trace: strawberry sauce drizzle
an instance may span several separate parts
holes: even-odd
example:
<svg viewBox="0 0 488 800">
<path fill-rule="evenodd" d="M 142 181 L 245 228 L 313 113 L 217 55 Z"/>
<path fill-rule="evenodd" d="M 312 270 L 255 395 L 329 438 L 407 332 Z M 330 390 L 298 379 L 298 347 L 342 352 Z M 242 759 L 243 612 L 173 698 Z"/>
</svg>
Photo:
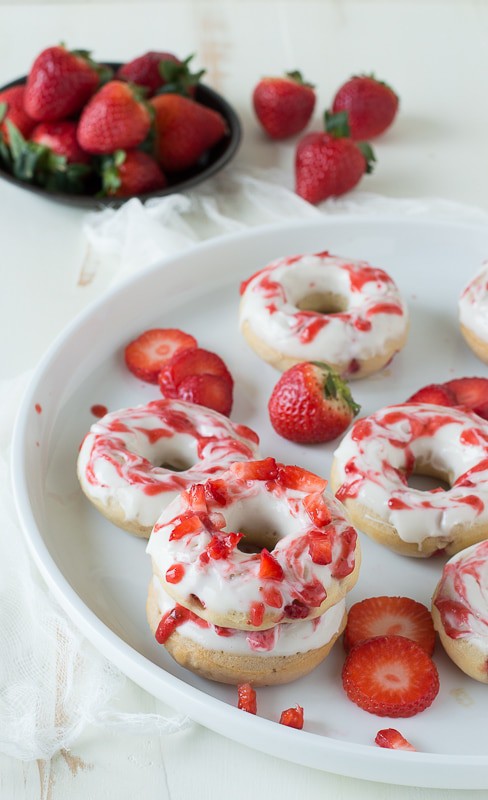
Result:
<svg viewBox="0 0 488 800">
<path fill-rule="evenodd" d="M 473 636 L 485 639 L 488 647 L 488 541 L 484 541 L 479 544 L 470 547 L 451 559 L 445 566 L 434 603 L 440 615 L 447 634 L 454 639 L 463 638 Z"/>
</svg>

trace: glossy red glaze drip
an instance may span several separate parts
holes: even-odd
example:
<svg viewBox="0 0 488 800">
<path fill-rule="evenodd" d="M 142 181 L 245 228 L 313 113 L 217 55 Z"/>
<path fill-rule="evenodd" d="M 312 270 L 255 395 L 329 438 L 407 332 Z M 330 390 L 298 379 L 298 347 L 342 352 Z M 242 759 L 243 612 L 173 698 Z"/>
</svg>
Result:
<svg viewBox="0 0 488 800">
<path fill-rule="evenodd" d="M 270 315 L 271 315 L 275 314 L 278 310 L 278 309 L 275 303 L 269 303 L 271 304 L 266 305 L 266 309 Z"/>
<path fill-rule="evenodd" d="M 403 315 L 403 311 L 401 307 L 394 303 L 378 303 L 368 308 L 367 312 L 368 316 L 372 316 L 378 314 L 384 314 Z"/>
<path fill-rule="evenodd" d="M 36 413 L 41 414 L 42 412 L 42 406 L 38 403 L 36 403 L 34 407 L 36 412 Z"/>
<path fill-rule="evenodd" d="M 372 323 L 370 321 L 360 317 L 358 317 L 354 322 L 354 327 L 355 327 L 359 330 L 365 332 L 369 331 L 372 327 Z"/>
<path fill-rule="evenodd" d="M 354 441 L 361 441 L 370 437 L 372 433 L 372 423 L 364 419 L 360 419 L 355 423 L 353 428 L 351 432 L 351 436 Z"/>
<path fill-rule="evenodd" d="M 469 495 L 458 499 L 460 500 L 458 501 L 474 508 L 479 516 L 484 510 L 485 506 L 483 502 L 479 496 L 473 495 Z"/>
<path fill-rule="evenodd" d="M 365 284 L 371 282 L 385 283 L 392 285 L 393 281 L 383 270 L 369 266 L 358 267 L 354 265 L 345 265 L 345 269 L 347 269 L 349 273 L 350 286 L 353 291 L 361 292 Z"/>
<path fill-rule="evenodd" d="M 183 579 L 185 572 L 184 566 L 181 564 L 173 564 L 166 572 L 165 578 L 168 583 L 175 584 L 179 583 Z"/>
<path fill-rule="evenodd" d="M 249 611 L 249 617 L 248 624 L 258 627 L 262 624 L 264 618 L 265 608 L 264 603 L 260 602 L 252 602 Z"/>
<path fill-rule="evenodd" d="M 174 433 L 166 428 L 161 428 L 149 429 L 140 427 L 136 427 L 133 429 L 138 431 L 147 437 L 148 441 L 152 444 L 157 443 L 160 439 L 165 438 L 171 438 Z"/>
<path fill-rule="evenodd" d="M 454 639 L 464 636 L 469 630 L 469 611 L 465 605 L 461 602 L 446 598 L 436 598 L 435 605 L 441 615 L 444 627 L 448 636 Z"/>
<path fill-rule="evenodd" d="M 295 326 L 298 333 L 299 341 L 305 344 L 312 342 L 320 331 L 329 324 L 330 320 L 326 315 L 318 315 L 313 312 L 302 311 L 293 315 L 296 322 Z"/>
<path fill-rule="evenodd" d="M 462 432 L 460 436 L 460 440 L 461 444 L 469 446 L 476 446 L 480 444 L 480 438 L 476 432 L 476 431 L 472 429 L 467 430 Z"/>
<path fill-rule="evenodd" d="M 267 630 L 249 632 L 246 638 L 248 644 L 251 650 L 257 652 L 263 651 L 265 652 L 269 652 L 275 647 L 276 631 L 275 627 Z"/>
<path fill-rule="evenodd" d="M 403 501 L 395 497 L 391 497 L 388 501 L 388 506 L 392 511 L 403 510 L 408 510 L 409 506 Z"/>
<path fill-rule="evenodd" d="M 155 634 L 155 637 L 159 644 L 164 644 L 171 635 L 176 629 L 178 627 L 190 618 L 190 612 L 185 608 L 176 603 L 174 608 L 164 614 L 159 624 Z"/>
<path fill-rule="evenodd" d="M 91 414 L 97 418 L 101 418 L 105 416 L 108 412 L 108 410 L 106 406 L 102 404 L 95 404 L 91 406 L 90 410 Z"/>
</svg>

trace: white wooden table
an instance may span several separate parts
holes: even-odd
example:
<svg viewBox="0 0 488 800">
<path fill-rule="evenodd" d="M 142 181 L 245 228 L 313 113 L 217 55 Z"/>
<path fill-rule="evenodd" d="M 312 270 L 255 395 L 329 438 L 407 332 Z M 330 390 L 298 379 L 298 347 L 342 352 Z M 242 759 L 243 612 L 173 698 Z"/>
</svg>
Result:
<svg viewBox="0 0 488 800">
<path fill-rule="evenodd" d="M 292 187 L 293 144 L 269 145 L 256 126 L 250 106 L 250 92 L 260 76 L 299 67 L 318 87 L 317 125 L 336 88 L 351 74 L 370 70 L 391 83 L 401 96 L 401 112 L 395 127 L 376 144 L 378 164 L 374 175 L 365 179 L 361 188 L 393 197 L 436 196 L 488 209 L 486 186 L 488 111 L 486 99 L 488 4 L 474 0 L 317 0 L 206 2 L 65 2 L 0 3 L 0 84 L 25 73 L 35 54 L 45 47 L 63 41 L 69 46 L 90 48 L 99 59 L 122 60 L 150 49 L 171 50 L 183 55 L 193 52 L 207 69 L 207 82 L 226 96 L 238 110 L 244 126 L 244 140 L 237 160 L 242 165 L 285 167 Z M 0 756 L 0 797 L 50 800 L 139 797 L 180 800 L 198 795 L 200 799 L 294 797 L 375 800 L 486 797 L 486 792 L 427 790 L 369 783 L 311 770 L 255 752 L 196 725 L 172 737 L 116 736 L 88 728 L 70 752 L 61 752 L 49 762 L 22 762 Z M 63 207 L 3 183 L 0 187 L 0 226 L 2 286 L 0 309 L 3 335 L 0 342 L 0 377 L 11 377 L 35 365 L 51 340 L 75 314 L 105 289 L 102 279 L 82 289 L 77 283 L 83 259 L 82 211 Z M 153 711 L 154 699 L 128 681 L 118 704 L 127 711 Z"/>
</svg>

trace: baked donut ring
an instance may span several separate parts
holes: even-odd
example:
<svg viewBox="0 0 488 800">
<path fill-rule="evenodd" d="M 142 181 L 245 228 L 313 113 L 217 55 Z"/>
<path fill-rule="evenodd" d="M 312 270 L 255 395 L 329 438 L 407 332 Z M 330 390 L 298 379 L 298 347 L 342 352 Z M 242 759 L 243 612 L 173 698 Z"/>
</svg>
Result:
<svg viewBox="0 0 488 800">
<path fill-rule="evenodd" d="M 100 512 L 118 526 L 141 537 L 148 538 L 153 526 L 163 509 L 182 491 L 194 483 L 225 472 L 233 461 L 254 459 L 257 454 L 258 437 L 252 430 L 243 425 L 236 424 L 217 412 L 199 405 L 171 399 L 160 399 L 147 404 L 110 413 L 95 422 L 82 443 L 78 459 L 78 477 L 84 493 Z"/>
<path fill-rule="evenodd" d="M 278 464 L 271 457 L 261 461 L 234 463 L 222 478 L 195 485 L 175 499 L 161 515 L 153 529 L 147 548 L 153 563 L 153 571 L 160 579 L 166 592 L 178 603 L 213 625 L 248 630 L 264 630 L 280 622 L 318 617 L 342 599 L 357 580 L 360 557 L 356 532 L 345 517 L 340 503 L 324 493 L 326 481 L 298 467 Z"/>
<path fill-rule="evenodd" d="M 244 337 L 259 356 L 282 372 L 302 361 L 324 361 L 348 379 L 360 378 L 382 369 L 405 344 L 408 330 L 408 316 L 407 309 L 393 280 L 387 273 L 362 261 L 339 258 L 326 253 L 277 259 L 241 285 L 240 326 Z"/>
<path fill-rule="evenodd" d="M 451 555 L 488 537 L 488 423 L 475 414 L 455 408 L 418 403 L 389 406 L 356 422 L 343 439 L 334 454 L 331 476 L 331 485 L 337 498 L 343 502 L 354 525 L 382 544 L 401 554 L 418 557 L 427 557 L 439 551 Z M 413 473 L 435 476 L 447 482 L 451 488 L 425 491 L 408 487 L 407 478 Z"/>
<path fill-rule="evenodd" d="M 487 261 L 463 291 L 459 300 L 459 310 L 460 330 L 470 348 L 484 363 L 488 363 L 488 261 Z"/>
<path fill-rule="evenodd" d="M 488 683 L 488 541 L 483 541 L 460 552 L 448 561 L 435 591 L 432 606 L 432 613 L 434 624 L 446 653 L 461 670 L 471 677 L 483 683 Z"/>
<path fill-rule="evenodd" d="M 235 685 L 248 682 L 254 686 L 275 685 L 290 682 L 307 674 L 326 658 L 346 624 L 345 600 L 340 601 L 318 618 L 279 624 L 265 631 L 245 631 L 215 626 L 203 620 L 180 606 L 176 614 L 174 601 L 166 594 L 158 577 L 154 576 L 150 584 L 146 609 L 149 626 L 159 642 L 163 644 L 177 663 L 207 679 Z"/>
</svg>

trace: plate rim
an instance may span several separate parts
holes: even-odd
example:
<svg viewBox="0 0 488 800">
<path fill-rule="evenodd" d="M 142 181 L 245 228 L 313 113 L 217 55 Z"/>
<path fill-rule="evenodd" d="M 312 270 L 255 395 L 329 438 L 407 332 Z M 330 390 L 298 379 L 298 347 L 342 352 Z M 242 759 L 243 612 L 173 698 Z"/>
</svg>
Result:
<svg viewBox="0 0 488 800">
<path fill-rule="evenodd" d="M 248 746 L 258 730 L 261 749 L 266 753 L 290 760 L 281 754 L 281 746 L 293 742 L 294 731 L 265 718 L 248 716 L 221 699 L 210 696 L 215 713 L 210 725 L 204 700 L 210 698 L 204 691 L 163 670 L 112 631 L 86 604 L 71 586 L 51 555 L 32 513 L 26 478 L 23 468 L 27 422 L 32 411 L 38 383 L 66 341 L 92 316 L 117 297 L 130 291 L 132 285 L 142 280 L 151 281 L 152 276 L 188 255 L 188 250 L 162 258 L 142 271 L 129 276 L 87 305 L 53 340 L 31 376 L 17 413 L 12 440 L 11 464 L 14 499 L 25 541 L 38 569 L 63 609 L 86 638 L 109 660 L 116 663 L 122 672 L 143 688 L 171 705 L 177 696 L 184 713 L 197 722 L 227 737 L 231 720 L 232 739 Z M 385 750 L 301 730 L 300 737 L 310 751 L 309 757 L 294 758 L 292 762 L 317 768 L 313 755 L 319 752 L 324 763 L 323 770 L 351 777 L 410 786 L 415 785 L 430 788 L 488 788 L 488 755 L 441 754 L 418 752 L 414 754 Z M 364 215 L 343 213 L 312 220 L 296 220 L 249 228 L 209 239 L 190 248 L 192 253 L 224 248 L 230 243 L 258 239 L 265 234 L 272 236 L 284 228 L 315 229 L 336 223 L 366 226 L 380 222 L 405 227 L 424 227 L 453 228 L 486 233 L 485 226 L 477 222 L 454 223 L 450 220 L 405 218 L 397 214 Z M 414 774 L 415 782 L 399 779 L 396 768 L 414 762 L 421 774 Z M 456 770 L 467 767 L 476 768 L 476 775 L 470 783 L 456 782 Z M 156 681 L 171 692 L 171 700 L 141 682 L 141 676 L 145 676 L 151 685 Z M 340 760 L 353 755 L 356 763 L 345 771 Z M 441 783 L 431 775 L 439 766 L 443 768 Z M 373 763 L 377 765 L 374 776 L 364 775 L 366 761 L 368 771 Z"/>
</svg>

